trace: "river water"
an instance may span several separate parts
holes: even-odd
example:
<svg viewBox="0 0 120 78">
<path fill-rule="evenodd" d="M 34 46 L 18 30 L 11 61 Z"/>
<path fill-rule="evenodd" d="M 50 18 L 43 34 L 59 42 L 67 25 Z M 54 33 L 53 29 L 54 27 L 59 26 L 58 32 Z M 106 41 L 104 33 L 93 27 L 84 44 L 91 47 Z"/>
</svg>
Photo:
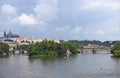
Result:
<svg viewBox="0 0 120 78">
<path fill-rule="evenodd" d="M 112 58 L 110 54 L 107 54 L 104 53 L 100 54 L 79 54 L 72 56 L 68 57 L 64 57 L 44 59 L 41 58 L 29 59 L 27 55 L 12 55 L 8 57 L 4 58 L 0 58 L 0 78 L 120 78 L 120 59 L 114 58 Z"/>
</svg>

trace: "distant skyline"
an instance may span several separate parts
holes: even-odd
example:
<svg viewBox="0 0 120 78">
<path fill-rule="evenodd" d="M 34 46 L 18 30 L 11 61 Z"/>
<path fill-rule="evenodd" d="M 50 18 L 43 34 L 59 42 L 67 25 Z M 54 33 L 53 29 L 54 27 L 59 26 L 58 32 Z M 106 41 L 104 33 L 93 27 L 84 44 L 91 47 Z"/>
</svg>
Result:
<svg viewBox="0 0 120 78">
<path fill-rule="evenodd" d="M 16 33 L 22 36 L 34 37 L 39 38 L 49 38 L 53 39 L 72 40 L 87 40 L 85 39 L 92 40 L 98 40 L 102 41 L 109 40 L 120 40 L 120 0 L 0 0 L 0 36 L 3 36 L 4 31 L 10 32 L 8 31 L 10 30 L 14 33 Z"/>
</svg>

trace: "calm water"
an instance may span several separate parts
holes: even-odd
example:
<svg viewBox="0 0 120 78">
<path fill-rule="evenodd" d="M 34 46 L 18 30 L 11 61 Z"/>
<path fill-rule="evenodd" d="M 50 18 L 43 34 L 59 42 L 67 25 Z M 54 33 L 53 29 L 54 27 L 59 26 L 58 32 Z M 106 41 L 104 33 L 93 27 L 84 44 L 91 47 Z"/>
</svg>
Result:
<svg viewBox="0 0 120 78">
<path fill-rule="evenodd" d="M 54 59 L 29 59 L 27 55 L 12 55 L 8 58 L 0 58 L 0 78 L 120 78 L 120 59 L 111 58 L 109 54 L 104 54 L 105 53 L 101 54 L 80 54 L 73 56 L 72 56 L 68 58 L 63 57 Z"/>
</svg>

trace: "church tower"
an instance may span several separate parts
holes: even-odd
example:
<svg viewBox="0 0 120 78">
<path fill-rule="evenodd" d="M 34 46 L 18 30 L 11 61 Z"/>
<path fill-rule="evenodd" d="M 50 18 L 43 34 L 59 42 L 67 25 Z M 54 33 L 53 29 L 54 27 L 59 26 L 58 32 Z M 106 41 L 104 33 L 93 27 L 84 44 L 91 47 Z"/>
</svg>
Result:
<svg viewBox="0 0 120 78">
<path fill-rule="evenodd" d="M 6 37 L 6 31 L 4 31 L 4 37 Z"/>
</svg>

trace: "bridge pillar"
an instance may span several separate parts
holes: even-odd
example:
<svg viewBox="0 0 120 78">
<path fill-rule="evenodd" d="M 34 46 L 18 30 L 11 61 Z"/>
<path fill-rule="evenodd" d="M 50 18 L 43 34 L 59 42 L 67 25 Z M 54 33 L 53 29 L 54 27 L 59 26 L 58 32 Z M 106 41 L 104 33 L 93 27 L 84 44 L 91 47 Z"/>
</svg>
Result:
<svg viewBox="0 0 120 78">
<path fill-rule="evenodd" d="M 96 51 L 93 47 L 92 52 L 94 55 L 96 52 Z"/>
</svg>

